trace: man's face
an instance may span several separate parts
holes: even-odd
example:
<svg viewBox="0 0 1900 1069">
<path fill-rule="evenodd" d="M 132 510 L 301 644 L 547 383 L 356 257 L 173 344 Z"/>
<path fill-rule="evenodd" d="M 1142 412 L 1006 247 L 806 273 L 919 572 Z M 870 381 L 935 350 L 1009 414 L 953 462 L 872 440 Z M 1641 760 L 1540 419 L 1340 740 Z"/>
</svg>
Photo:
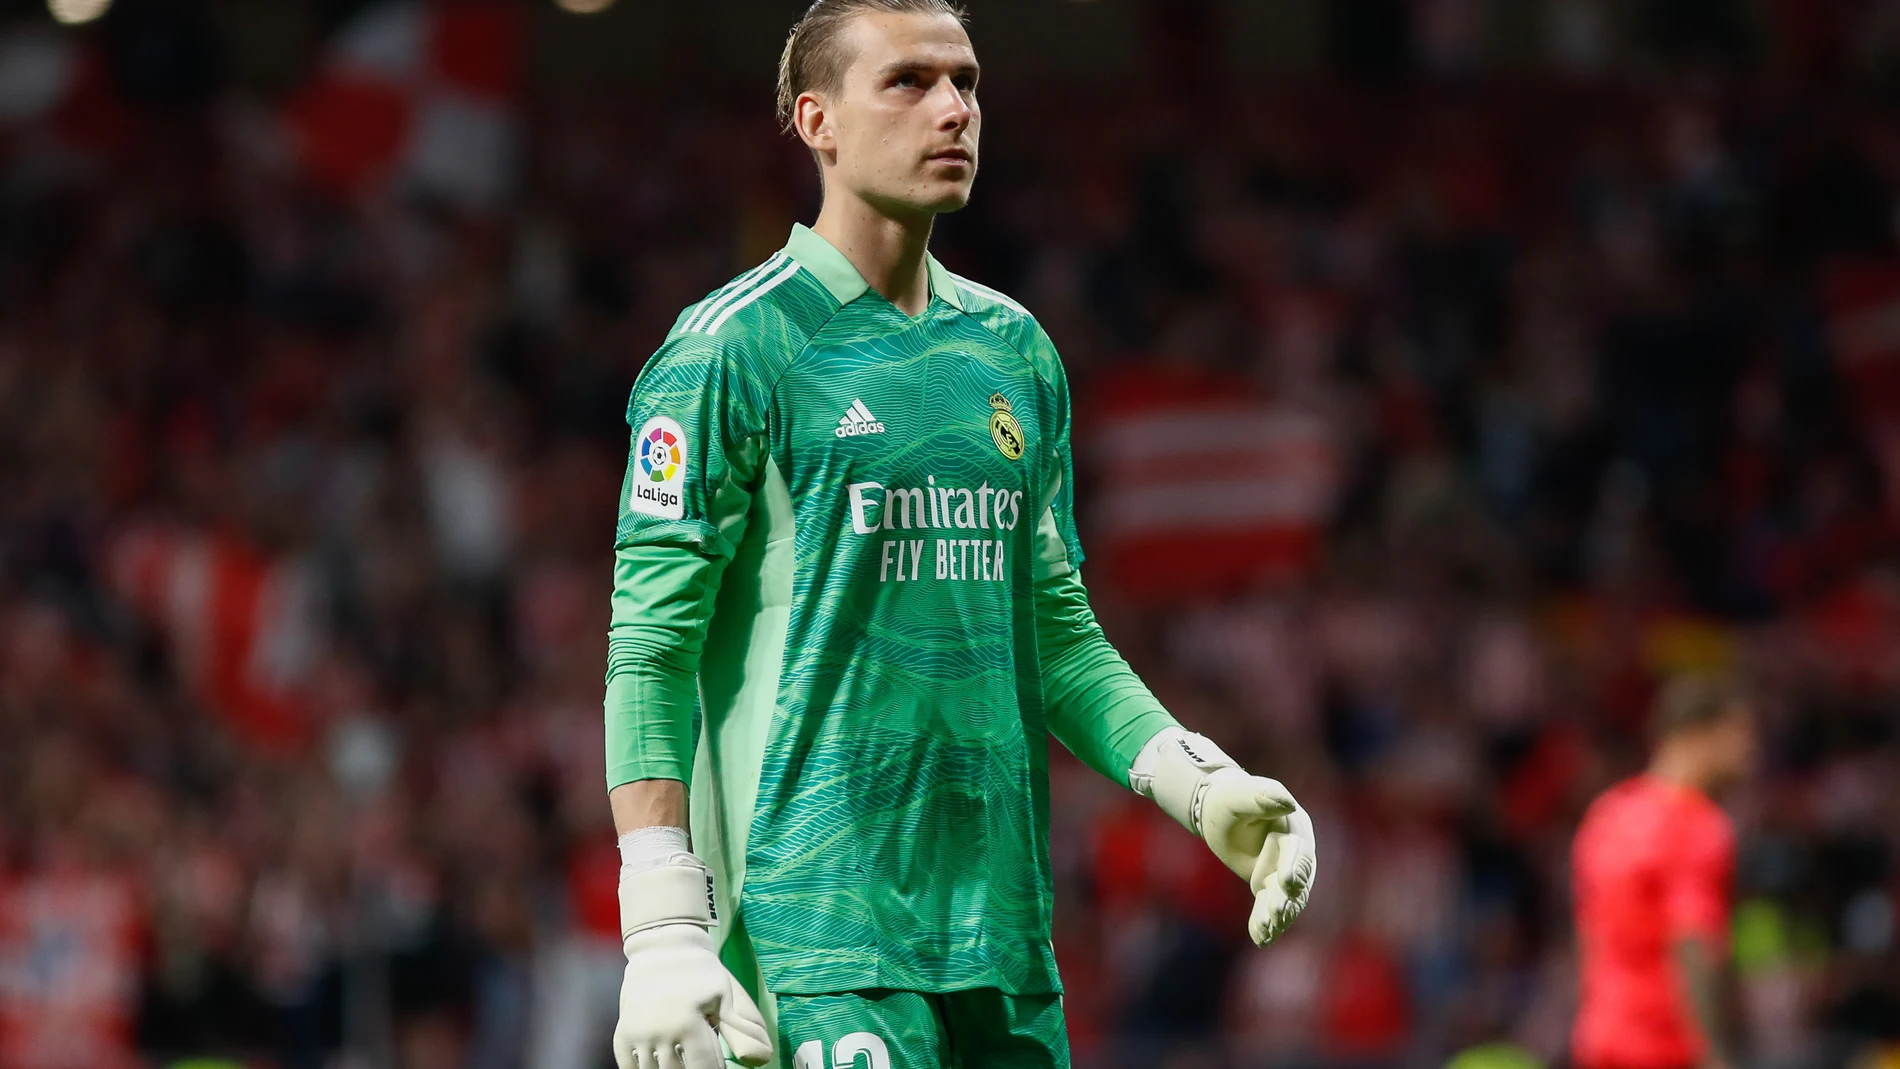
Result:
<svg viewBox="0 0 1900 1069">
<path fill-rule="evenodd" d="M 935 214 L 960 209 L 968 202 L 976 173 L 980 116 L 975 94 L 979 68 L 964 26 L 948 15 L 866 14 L 854 18 L 845 30 L 846 47 L 854 57 L 838 90 L 823 100 L 824 123 L 831 139 L 813 145 L 834 163 L 826 180 L 839 183 L 888 215 Z"/>
</svg>

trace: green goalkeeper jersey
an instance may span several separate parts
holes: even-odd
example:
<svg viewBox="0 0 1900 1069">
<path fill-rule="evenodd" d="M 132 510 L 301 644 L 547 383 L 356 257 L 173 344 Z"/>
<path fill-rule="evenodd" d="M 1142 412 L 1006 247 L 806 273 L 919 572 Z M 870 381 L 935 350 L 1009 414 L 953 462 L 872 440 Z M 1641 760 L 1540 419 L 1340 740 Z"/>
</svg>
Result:
<svg viewBox="0 0 1900 1069">
<path fill-rule="evenodd" d="M 716 873 L 722 954 L 737 975 L 777 993 L 995 988 L 1015 994 L 1060 991 L 1050 940 L 1047 763 L 1051 730 L 1092 765 L 1119 780 L 1146 738 L 1171 721 L 1100 637 L 1074 572 L 1082 557 L 1071 517 L 1069 397 L 1058 355 L 1034 318 L 1008 298 L 928 262 L 931 301 L 912 317 L 870 289 L 842 253 L 801 225 L 781 251 L 684 312 L 635 385 L 627 412 L 633 440 L 621 503 L 607 701 L 609 784 L 674 777 L 690 784 L 694 847 Z"/>
</svg>

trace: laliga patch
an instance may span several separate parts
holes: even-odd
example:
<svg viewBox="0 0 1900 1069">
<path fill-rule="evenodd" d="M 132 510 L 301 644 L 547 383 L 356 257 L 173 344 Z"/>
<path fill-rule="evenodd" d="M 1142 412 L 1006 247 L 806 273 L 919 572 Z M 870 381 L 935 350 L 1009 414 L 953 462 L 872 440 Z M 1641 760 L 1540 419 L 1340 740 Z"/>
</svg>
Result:
<svg viewBox="0 0 1900 1069">
<path fill-rule="evenodd" d="M 682 519 L 684 514 L 683 495 L 685 468 L 688 457 L 688 446 L 680 425 L 670 418 L 655 415 L 644 424 L 637 435 L 628 504 L 629 511 L 665 519 Z"/>
</svg>

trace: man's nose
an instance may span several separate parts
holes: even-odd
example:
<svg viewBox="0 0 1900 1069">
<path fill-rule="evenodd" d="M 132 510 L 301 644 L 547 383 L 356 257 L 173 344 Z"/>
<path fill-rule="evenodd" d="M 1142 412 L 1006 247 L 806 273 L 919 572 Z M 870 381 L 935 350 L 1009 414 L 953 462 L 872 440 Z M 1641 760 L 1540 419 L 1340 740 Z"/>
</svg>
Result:
<svg viewBox="0 0 1900 1069">
<path fill-rule="evenodd" d="M 940 117 L 940 130 L 959 130 L 968 125 L 973 114 L 973 110 L 960 91 L 953 85 L 946 83 L 941 92 L 947 94 Z"/>
</svg>

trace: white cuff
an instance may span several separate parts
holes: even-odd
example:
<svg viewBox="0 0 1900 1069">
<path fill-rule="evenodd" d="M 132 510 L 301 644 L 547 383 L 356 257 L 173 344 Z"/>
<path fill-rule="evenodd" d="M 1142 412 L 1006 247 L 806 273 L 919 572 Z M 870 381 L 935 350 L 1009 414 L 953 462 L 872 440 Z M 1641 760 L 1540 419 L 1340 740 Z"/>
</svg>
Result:
<svg viewBox="0 0 1900 1069">
<path fill-rule="evenodd" d="M 1223 769 L 1240 767 L 1218 745 L 1206 737 L 1177 726 L 1170 726 L 1159 731 L 1149 740 L 1130 767 L 1129 778 L 1131 788 L 1155 801 L 1163 810 L 1194 834 L 1200 834 L 1199 800 L 1209 777 Z"/>
</svg>

